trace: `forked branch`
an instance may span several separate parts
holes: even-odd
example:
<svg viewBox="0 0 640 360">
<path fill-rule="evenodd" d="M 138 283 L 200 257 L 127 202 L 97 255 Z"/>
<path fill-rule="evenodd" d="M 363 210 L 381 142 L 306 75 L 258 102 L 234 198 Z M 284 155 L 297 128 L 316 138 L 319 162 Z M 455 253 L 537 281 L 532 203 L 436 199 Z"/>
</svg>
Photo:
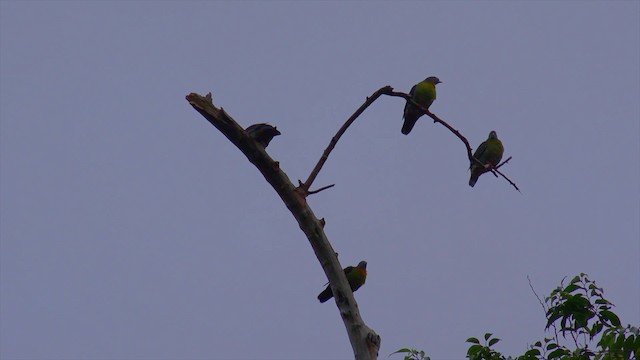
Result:
<svg viewBox="0 0 640 360">
<path fill-rule="evenodd" d="M 347 120 L 333 137 L 316 165 L 305 182 L 300 184 L 299 188 L 304 193 L 309 194 L 308 190 L 319 173 L 329 156 L 329 155 L 336 145 L 339 140 L 353 122 L 376 100 L 383 94 L 388 94 L 394 89 L 390 86 L 385 86 L 376 91 L 369 97 L 367 97 L 365 101 Z"/>
<path fill-rule="evenodd" d="M 353 122 L 375 101 L 382 95 L 401 97 L 411 102 L 436 122 L 444 126 L 464 143 L 469 161 L 484 165 L 473 156 L 469 142 L 460 132 L 417 103 L 407 94 L 393 91 L 393 87 L 385 86 L 375 92 L 351 115 L 334 136 L 304 183 L 298 180 L 299 186 L 295 187 L 284 172 L 280 168 L 279 163 L 275 161 L 265 152 L 264 148 L 255 141 L 221 108 L 214 107 L 210 92 L 206 97 L 193 93 L 186 96 L 187 102 L 235 145 L 262 174 L 278 194 L 298 222 L 301 229 L 307 237 L 330 282 L 335 299 L 349 336 L 356 359 L 377 359 L 381 338 L 371 329 L 366 326 L 361 318 L 352 292 L 336 255 L 323 230 L 324 219 L 318 220 L 306 202 L 306 196 L 317 193 L 334 185 L 329 185 L 313 191 L 309 190 L 326 161 L 339 140 Z M 509 161 L 511 157 L 495 167 L 486 170 L 502 176 L 515 188 L 520 191 L 514 182 L 497 170 Z"/>
<path fill-rule="evenodd" d="M 204 117 L 236 146 L 261 173 L 278 194 L 297 221 L 301 229 L 307 237 L 325 273 L 331 284 L 338 308 L 348 333 L 349 337 L 356 359 L 363 360 L 376 359 L 380 345 L 380 337 L 366 325 L 360 316 L 357 304 L 337 257 L 323 230 L 324 221 L 318 220 L 305 200 L 308 191 L 302 194 L 291 182 L 288 177 L 280 168 L 279 163 L 275 161 L 265 152 L 264 148 L 255 141 L 221 108 L 217 108 L 213 105 L 210 92 L 206 97 L 192 93 L 185 97 L 190 105 Z"/>
</svg>

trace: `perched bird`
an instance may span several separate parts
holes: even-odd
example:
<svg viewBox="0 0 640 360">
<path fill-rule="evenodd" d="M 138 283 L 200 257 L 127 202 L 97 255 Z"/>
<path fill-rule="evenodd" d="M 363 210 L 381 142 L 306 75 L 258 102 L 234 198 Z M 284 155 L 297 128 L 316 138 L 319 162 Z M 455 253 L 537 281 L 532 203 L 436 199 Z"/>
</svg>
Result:
<svg viewBox="0 0 640 360">
<path fill-rule="evenodd" d="M 502 158 L 504 150 L 503 143 L 499 140 L 495 131 L 491 131 L 487 140 L 481 143 L 475 151 L 473 156 L 477 159 L 484 165 L 490 164 L 493 167 L 497 166 Z M 473 187 L 480 176 L 491 169 L 484 166 L 482 166 L 474 161 L 470 164 L 471 176 L 468 184 Z"/>
<path fill-rule="evenodd" d="M 423 81 L 413 86 L 409 93 L 413 100 L 425 108 L 428 109 L 436 98 L 436 90 L 435 85 L 442 82 L 437 77 L 433 76 L 427 78 Z M 417 121 L 424 113 L 421 109 L 412 104 L 411 102 L 407 101 L 405 105 L 403 117 L 404 121 L 401 132 L 405 135 L 409 134 Z"/>
<path fill-rule="evenodd" d="M 259 123 L 250 126 L 245 129 L 246 133 L 265 148 L 269 145 L 270 141 L 276 136 L 281 134 L 276 127 L 270 125 L 265 123 Z"/>
<path fill-rule="evenodd" d="M 344 269 L 344 272 L 352 291 L 356 291 L 365 283 L 367 275 L 366 267 L 368 262 L 362 260 L 356 267 L 350 266 Z M 330 285 L 327 285 L 326 289 L 318 295 L 318 300 L 322 303 L 327 301 L 334 296 Z"/>
</svg>

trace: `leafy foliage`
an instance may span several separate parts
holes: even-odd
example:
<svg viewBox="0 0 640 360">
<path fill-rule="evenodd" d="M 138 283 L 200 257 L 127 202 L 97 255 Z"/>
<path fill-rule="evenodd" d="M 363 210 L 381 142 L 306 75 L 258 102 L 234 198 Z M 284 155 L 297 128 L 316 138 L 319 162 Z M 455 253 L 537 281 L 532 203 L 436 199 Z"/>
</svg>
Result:
<svg viewBox="0 0 640 360">
<path fill-rule="evenodd" d="M 623 327 L 619 318 L 612 310 L 613 304 L 604 298 L 602 289 L 583 272 L 574 277 L 565 287 L 564 281 L 546 297 L 543 306 L 547 320 L 545 330 L 552 333 L 551 337 L 535 342 L 522 356 L 508 357 L 492 348 L 501 340 L 486 332 L 482 344 L 478 338 L 468 338 L 466 342 L 470 344 L 466 356 L 471 360 L 636 360 L 640 359 L 640 329 L 630 325 Z M 414 349 L 401 349 L 395 353 L 408 351 L 412 354 L 425 354 Z M 560 336 L 572 344 L 571 349 L 560 342 Z M 424 360 L 425 358 L 411 357 L 406 355 L 404 360 Z M 600 337 L 593 348 L 589 347 Z"/>
<path fill-rule="evenodd" d="M 388 356 L 390 356 L 397 353 L 403 353 L 407 354 L 405 355 L 403 360 L 430 360 L 430 357 L 426 356 L 425 352 L 421 350 L 405 348 L 402 348 L 393 353 Z"/>
<path fill-rule="evenodd" d="M 480 342 L 477 338 L 471 338 L 467 339 L 467 342 L 472 344 L 467 351 L 467 357 L 472 360 L 478 360 L 482 359 L 491 360 L 500 360 L 504 358 L 499 352 L 496 351 L 491 347 L 501 340 L 497 338 L 493 338 L 491 333 L 486 333 L 484 336 L 484 345 L 481 345 Z"/>
</svg>

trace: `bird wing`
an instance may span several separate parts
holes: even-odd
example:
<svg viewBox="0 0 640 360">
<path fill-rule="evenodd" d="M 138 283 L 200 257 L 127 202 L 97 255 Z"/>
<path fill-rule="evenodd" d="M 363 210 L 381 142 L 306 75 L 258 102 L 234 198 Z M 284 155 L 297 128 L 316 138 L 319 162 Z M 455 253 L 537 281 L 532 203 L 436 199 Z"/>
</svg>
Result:
<svg viewBox="0 0 640 360">
<path fill-rule="evenodd" d="M 417 84 L 413 86 L 410 91 L 409 94 L 410 95 L 413 97 L 414 96 L 417 85 Z"/>
<path fill-rule="evenodd" d="M 351 273 L 353 271 L 354 267 L 353 266 L 349 266 L 343 269 L 343 270 L 345 274 L 345 276 L 349 277 L 348 276 L 350 272 Z M 324 285 L 326 286 L 330 283 L 328 282 Z"/>
<path fill-rule="evenodd" d="M 353 266 L 349 266 L 344 269 L 344 271 L 345 275 L 349 275 L 349 273 L 351 273 L 354 269 L 354 267 Z"/>
<path fill-rule="evenodd" d="M 410 101 L 407 101 L 404 108 L 404 117 L 406 117 L 409 109 L 414 106 Z M 411 89 L 409 93 L 409 96 L 410 94 L 413 99 L 415 94 L 417 84 L 416 86 L 415 84 Z"/>
<path fill-rule="evenodd" d="M 480 161 L 484 163 L 483 157 L 486 152 L 487 148 L 487 141 L 483 141 L 478 147 L 474 153 L 473 156 L 474 157 Z M 470 167 L 471 167 L 475 164 L 474 163 L 473 161 Z"/>
<path fill-rule="evenodd" d="M 499 139 L 491 139 L 486 147 L 485 155 L 485 162 L 491 162 L 496 167 L 502 158 L 504 150 L 502 143 Z"/>
</svg>

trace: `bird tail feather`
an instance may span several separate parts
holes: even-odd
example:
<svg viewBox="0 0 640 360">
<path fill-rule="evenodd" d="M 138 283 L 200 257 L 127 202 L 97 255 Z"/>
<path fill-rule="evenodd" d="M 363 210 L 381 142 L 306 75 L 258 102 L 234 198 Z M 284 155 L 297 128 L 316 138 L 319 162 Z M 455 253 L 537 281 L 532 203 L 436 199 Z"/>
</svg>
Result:
<svg viewBox="0 0 640 360">
<path fill-rule="evenodd" d="M 326 286 L 328 287 L 318 295 L 318 300 L 322 303 L 326 302 L 327 301 L 333 297 L 333 294 L 331 289 L 330 286 Z"/>
<path fill-rule="evenodd" d="M 417 119 L 412 121 L 412 120 L 405 119 L 401 130 L 402 134 L 407 135 L 409 134 L 416 123 L 417 121 Z"/>
<path fill-rule="evenodd" d="M 470 178 L 469 182 L 469 186 L 474 187 L 474 186 L 476 183 L 479 177 L 477 176 L 472 175 Z"/>
</svg>

